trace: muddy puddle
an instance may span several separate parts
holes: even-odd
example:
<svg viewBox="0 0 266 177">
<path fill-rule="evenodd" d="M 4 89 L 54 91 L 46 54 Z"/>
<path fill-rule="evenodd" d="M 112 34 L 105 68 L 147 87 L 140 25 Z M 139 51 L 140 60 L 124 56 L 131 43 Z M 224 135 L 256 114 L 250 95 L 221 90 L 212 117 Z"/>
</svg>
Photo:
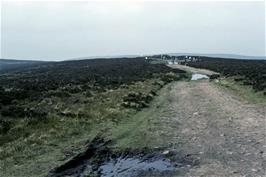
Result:
<svg viewBox="0 0 266 177">
<path fill-rule="evenodd" d="M 83 161 L 78 166 L 74 166 L 64 170 L 59 173 L 54 173 L 49 176 L 54 177 L 60 177 L 64 176 L 79 177 L 98 176 L 96 177 L 121 177 L 154 176 L 152 175 L 161 176 L 170 176 L 180 172 L 180 170 L 186 170 L 198 164 L 193 160 L 184 158 L 172 159 L 167 158 L 160 152 L 152 152 L 154 153 L 142 154 L 144 153 L 138 154 L 134 154 L 130 153 L 126 155 L 125 154 L 121 154 L 116 157 L 112 157 L 115 155 L 106 155 L 110 157 L 102 159 L 97 159 L 97 157 Z M 95 160 L 99 162 L 94 163 Z"/>
<path fill-rule="evenodd" d="M 115 159 L 110 159 L 110 160 L 103 163 L 99 168 L 99 176 L 104 177 L 125 177 L 138 176 L 142 173 L 144 173 L 148 171 L 151 172 L 151 171 L 159 173 L 160 172 L 169 172 L 174 170 L 174 166 L 171 162 L 171 161 L 167 159 L 163 159 L 163 158 L 158 156 L 152 157 L 145 156 L 143 157 L 137 155 L 135 156 L 124 156 L 126 157 L 121 156 Z"/>
<path fill-rule="evenodd" d="M 122 177 L 145 176 L 150 176 L 153 174 L 163 176 L 168 176 L 172 174 L 176 174 L 177 171 L 187 169 L 195 165 L 198 165 L 196 161 L 187 156 L 182 156 L 173 152 L 165 154 L 163 151 L 155 150 L 137 150 L 139 151 L 126 150 L 122 152 L 113 152 L 101 145 L 96 148 L 96 146 L 89 147 L 85 152 L 79 154 L 64 164 L 55 168 L 49 173 L 49 177 L 60 177 L 64 176 L 79 177 L 95 176 L 102 177 Z"/>
<path fill-rule="evenodd" d="M 203 74 L 193 73 L 192 76 L 191 80 L 198 80 L 205 79 L 209 79 L 209 77 L 208 76 Z"/>
</svg>

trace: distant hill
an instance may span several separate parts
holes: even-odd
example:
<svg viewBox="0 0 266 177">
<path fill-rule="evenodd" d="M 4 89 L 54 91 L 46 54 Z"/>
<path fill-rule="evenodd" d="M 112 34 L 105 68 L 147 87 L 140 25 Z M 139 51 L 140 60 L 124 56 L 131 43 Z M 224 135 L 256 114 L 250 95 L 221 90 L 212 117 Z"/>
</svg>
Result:
<svg viewBox="0 0 266 177">
<path fill-rule="evenodd" d="M 0 59 L 0 71 L 7 71 L 5 70 L 24 68 L 30 66 L 51 62 L 51 61 L 28 60 L 12 59 Z M 164 54 L 172 56 L 182 56 L 186 55 L 195 56 L 203 56 L 216 58 L 235 59 L 255 60 L 266 60 L 266 56 L 248 56 L 232 54 L 217 54 L 197 53 L 164 53 Z M 97 56 L 83 57 L 79 57 L 70 59 L 62 60 L 64 61 L 93 59 L 101 59 L 126 58 L 135 58 L 147 56 L 151 56 L 153 54 L 148 54 L 150 55 L 123 55 L 103 56 Z M 160 54 L 155 54 L 158 55 L 162 55 Z M 55 62 L 59 62 L 57 61 L 52 61 Z"/>
<path fill-rule="evenodd" d="M 172 56 L 181 56 L 185 55 L 198 56 L 204 56 L 218 58 L 229 58 L 238 59 L 255 60 L 266 60 L 266 56 L 249 56 L 233 54 L 217 54 L 199 53 L 164 53 L 164 54 Z M 146 55 L 123 55 L 99 56 L 81 57 L 74 58 L 68 60 L 76 60 L 93 59 L 102 59 L 119 58 L 134 58 L 144 56 L 149 56 L 154 55 L 152 54 L 148 54 Z M 155 55 L 160 55 L 162 54 L 153 54 Z"/>
<path fill-rule="evenodd" d="M 105 59 L 120 58 L 133 58 L 140 57 L 140 55 L 109 55 L 111 56 L 107 55 L 105 56 L 94 56 L 84 57 L 80 57 L 69 59 L 68 59 L 65 61 L 72 60 L 78 60 L 93 59 Z"/>
<path fill-rule="evenodd" d="M 243 55 L 229 54 L 210 54 L 204 53 L 206 54 L 202 53 L 168 53 L 168 55 L 175 56 L 189 55 L 196 56 L 202 56 L 222 58 L 229 58 L 238 59 L 255 60 L 266 60 L 266 56 L 247 56 Z"/>
<path fill-rule="evenodd" d="M 38 64 L 45 63 L 47 62 L 41 61 L 28 60 L 24 60 L 8 59 L 0 59 L 0 71 L 8 70 L 12 69 L 16 69 L 25 67 L 32 66 Z"/>
</svg>

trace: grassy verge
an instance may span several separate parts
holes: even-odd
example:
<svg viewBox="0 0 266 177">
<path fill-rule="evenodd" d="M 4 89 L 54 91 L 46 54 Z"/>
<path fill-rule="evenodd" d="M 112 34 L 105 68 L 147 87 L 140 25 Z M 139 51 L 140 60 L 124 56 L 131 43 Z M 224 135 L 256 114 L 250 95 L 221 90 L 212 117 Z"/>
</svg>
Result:
<svg viewBox="0 0 266 177">
<path fill-rule="evenodd" d="M 263 94 L 263 91 L 257 92 L 254 91 L 254 90 L 251 86 L 243 85 L 243 83 L 241 82 L 234 81 L 235 77 L 228 77 L 226 78 L 219 79 L 219 81 L 214 83 L 216 83 L 219 86 L 239 96 L 252 103 L 257 104 L 264 106 L 266 105 L 266 95 Z"/>
<path fill-rule="evenodd" d="M 161 147 L 165 146 L 164 142 L 164 138 L 158 133 L 162 127 L 160 123 L 160 118 L 162 117 L 171 116 L 172 112 L 168 110 L 171 103 L 171 95 L 169 94 L 172 84 L 169 84 L 159 91 L 159 96 L 154 99 L 151 104 L 149 108 L 144 109 L 139 112 L 137 112 L 128 118 L 124 120 L 117 126 L 112 130 L 112 134 L 110 134 L 110 138 L 114 140 L 114 144 L 111 147 L 116 150 L 131 149 L 135 149 Z"/>
</svg>

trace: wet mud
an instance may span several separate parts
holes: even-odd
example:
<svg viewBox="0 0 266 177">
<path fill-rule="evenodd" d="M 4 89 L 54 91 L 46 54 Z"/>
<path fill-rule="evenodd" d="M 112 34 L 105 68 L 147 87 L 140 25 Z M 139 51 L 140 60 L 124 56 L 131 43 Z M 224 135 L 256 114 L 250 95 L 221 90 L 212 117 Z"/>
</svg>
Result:
<svg viewBox="0 0 266 177">
<path fill-rule="evenodd" d="M 128 149 L 121 152 L 114 152 L 110 150 L 107 146 L 110 142 L 99 138 L 93 140 L 85 151 L 81 153 L 74 157 L 63 165 L 57 167 L 50 171 L 48 177 L 64 177 L 62 176 L 81 177 L 93 176 L 102 177 L 121 177 L 144 176 L 169 176 L 183 172 L 188 169 L 194 166 L 198 165 L 199 162 L 193 158 L 187 155 L 182 156 L 176 152 L 166 151 L 159 149 L 152 150 L 150 149 L 132 150 Z"/>
</svg>

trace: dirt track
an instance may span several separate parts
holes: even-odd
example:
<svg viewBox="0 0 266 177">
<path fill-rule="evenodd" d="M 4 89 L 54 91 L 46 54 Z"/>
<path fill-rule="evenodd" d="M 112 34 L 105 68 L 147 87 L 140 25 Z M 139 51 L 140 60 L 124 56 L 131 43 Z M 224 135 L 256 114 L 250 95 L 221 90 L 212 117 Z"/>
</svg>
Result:
<svg viewBox="0 0 266 177">
<path fill-rule="evenodd" d="M 201 74 L 210 75 L 215 74 L 219 74 L 216 72 L 204 69 L 194 68 L 189 66 L 176 64 L 171 64 L 173 65 L 168 65 L 169 67 L 176 68 L 187 71 L 188 72 Z"/>
<path fill-rule="evenodd" d="M 170 93 L 172 97 L 171 111 L 175 112 L 175 116 L 161 119 L 162 123 L 168 130 L 165 137 L 165 141 L 169 144 L 170 150 L 182 152 L 182 154 L 187 154 L 199 160 L 199 166 L 189 168 L 185 175 L 186 176 L 266 176 L 266 163 L 265 124 L 266 113 L 265 108 L 259 107 L 245 102 L 216 86 L 215 84 L 205 80 L 200 81 L 178 82 L 172 86 Z"/>
</svg>

